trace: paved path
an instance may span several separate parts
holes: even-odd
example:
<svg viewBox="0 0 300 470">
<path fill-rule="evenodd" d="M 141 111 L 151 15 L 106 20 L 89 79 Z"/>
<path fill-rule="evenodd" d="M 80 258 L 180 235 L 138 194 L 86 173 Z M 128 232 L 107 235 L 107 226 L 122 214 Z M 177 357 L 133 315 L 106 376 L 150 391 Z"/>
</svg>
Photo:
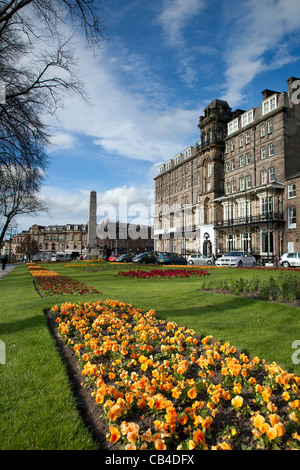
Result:
<svg viewBox="0 0 300 470">
<path fill-rule="evenodd" d="M 7 264 L 5 270 L 2 270 L 2 266 L 0 263 L 0 281 L 7 275 L 17 266 L 21 263 L 9 263 L 11 264 Z"/>
</svg>

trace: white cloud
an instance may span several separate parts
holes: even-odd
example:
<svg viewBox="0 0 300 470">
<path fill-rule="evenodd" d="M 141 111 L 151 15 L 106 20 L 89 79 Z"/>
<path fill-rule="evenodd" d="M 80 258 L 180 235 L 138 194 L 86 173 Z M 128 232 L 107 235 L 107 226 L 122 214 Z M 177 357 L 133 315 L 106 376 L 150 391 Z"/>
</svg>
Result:
<svg viewBox="0 0 300 470">
<path fill-rule="evenodd" d="M 193 19 L 195 15 L 198 15 L 206 4 L 206 0 L 166 0 L 164 3 L 164 8 L 158 19 L 163 28 L 164 34 L 168 44 L 173 47 L 180 47 L 184 41 L 182 33 L 184 28 L 188 25 L 189 21 Z"/>
<path fill-rule="evenodd" d="M 89 214 L 90 190 L 83 189 L 73 190 L 69 190 L 54 186 L 44 186 L 40 192 L 40 196 L 49 210 L 49 213 L 41 213 L 34 215 L 18 216 L 16 220 L 18 227 L 18 233 L 22 230 L 27 230 L 32 224 L 46 225 L 84 224 L 88 222 Z M 112 220 L 131 221 L 131 219 L 139 216 L 139 209 L 142 209 L 143 221 L 139 223 L 150 223 L 151 211 L 151 206 L 154 201 L 153 185 L 149 181 L 149 185 L 114 187 L 102 193 L 98 187 L 93 188 L 97 193 L 97 212 L 98 220 L 108 217 Z"/>
<path fill-rule="evenodd" d="M 72 144 L 72 134 L 79 134 L 92 137 L 94 142 L 101 147 L 105 153 L 121 155 L 128 158 L 153 162 L 166 160 L 185 148 L 197 139 L 195 133 L 200 108 L 188 109 L 177 107 L 175 101 L 173 107 L 166 105 L 167 96 L 170 91 L 154 80 L 151 69 L 144 64 L 144 73 L 141 77 L 140 67 L 130 66 L 129 76 L 120 73 L 119 56 L 111 50 L 102 52 L 101 57 L 97 60 L 87 51 L 80 61 L 80 70 L 84 71 L 83 79 L 86 83 L 86 89 L 90 103 L 83 103 L 78 97 L 67 99 L 64 104 L 64 109 L 59 111 L 59 119 L 62 126 L 61 134 L 54 138 L 62 144 Z M 138 63 L 138 58 L 132 59 L 131 55 L 122 49 L 120 62 L 124 64 L 133 60 Z"/>
<path fill-rule="evenodd" d="M 65 149 L 70 149 L 75 147 L 78 143 L 78 139 L 72 135 L 67 133 L 59 132 L 51 136 L 49 140 L 51 145 L 47 147 L 47 151 L 51 153 Z"/>
<path fill-rule="evenodd" d="M 226 62 L 227 66 L 226 75 L 225 94 L 223 98 L 227 99 L 233 106 L 240 104 L 244 99 L 243 90 L 257 75 L 265 71 L 276 69 L 287 63 L 291 63 L 299 59 L 288 54 L 289 36 L 300 31 L 300 0 L 248 0 L 244 2 L 242 14 L 235 18 L 235 24 L 229 25 L 228 30 L 232 32 L 226 48 Z M 284 41 L 286 47 L 281 47 Z"/>
</svg>

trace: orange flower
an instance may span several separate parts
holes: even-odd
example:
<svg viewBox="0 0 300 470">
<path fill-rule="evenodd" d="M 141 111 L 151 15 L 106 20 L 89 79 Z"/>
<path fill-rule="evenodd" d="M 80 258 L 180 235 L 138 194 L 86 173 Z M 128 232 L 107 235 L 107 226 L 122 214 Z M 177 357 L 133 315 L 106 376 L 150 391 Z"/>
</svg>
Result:
<svg viewBox="0 0 300 470">
<path fill-rule="evenodd" d="M 194 387 L 190 389 L 187 394 L 189 395 L 187 396 L 191 399 L 195 399 L 197 395 L 197 391 L 196 387 Z"/>
<path fill-rule="evenodd" d="M 141 439 L 142 441 L 151 442 L 152 438 L 152 433 L 150 427 L 147 431 L 142 434 Z"/>
<path fill-rule="evenodd" d="M 205 444 L 205 438 L 202 432 L 198 428 L 193 434 L 193 440 L 197 446 L 200 441 L 201 446 Z"/>
<path fill-rule="evenodd" d="M 268 432 L 270 429 L 271 428 L 269 424 L 265 422 L 259 427 L 259 431 L 260 430 L 262 434 L 267 433 L 268 433 Z"/>
<path fill-rule="evenodd" d="M 115 426 L 110 426 L 109 429 L 110 432 L 109 441 L 115 443 L 113 442 L 117 442 L 120 439 L 121 435 L 121 434 L 118 428 L 114 427 Z"/>
<path fill-rule="evenodd" d="M 178 420 L 179 424 L 184 425 L 187 423 L 188 419 L 187 415 L 185 414 L 184 414 L 178 418 Z"/>
<path fill-rule="evenodd" d="M 136 450 L 136 446 L 132 443 L 129 443 L 131 444 L 127 444 L 125 447 L 125 450 Z"/>
<path fill-rule="evenodd" d="M 288 392 L 284 392 L 282 393 L 282 397 L 285 401 L 289 401 L 290 399 L 290 394 L 289 396 Z"/>
<path fill-rule="evenodd" d="M 176 387 L 172 389 L 172 397 L 176 399 L 178 399 L 182 392 L 181 391 L 179 387 Z"/>
<path fill-rule="evenodd" d="M 166 448 L 165 441 L 163 439 L 159 438 L 154 441 L 154 445 L 156 450 L 166 450 Z"/>
<path fill-rule="evenodd" d="M 280 437 L 284 435 L 285 433 L 285 429 L 282 423 L 277 423 L 273 426 L 277 433 L 278 437 Z"/>
<path fill-rule="evenodd" d="M 253 425 L 254 427 L 259 429 L 264 422 L 265 422 L 265 418 L 262 415 L 258 414 L 254 417 L 250 419 L 253 420 Z"/>
<path fill-rule="evenodd" d="M 279 417 L 277 414 L 271 414 L 267 417 L 269 418 L 270 422 L 274 428 L 274 425 L 278 423 L 280 418 Z"/>
<path fill-rule="evenodd" d="M 267 437 L 271 440 L 273 440 L 277 438 L 278 436 L 276 429 L 271 427 L 271 428 L 268 429 L 267 433 Z"/>
</svg>

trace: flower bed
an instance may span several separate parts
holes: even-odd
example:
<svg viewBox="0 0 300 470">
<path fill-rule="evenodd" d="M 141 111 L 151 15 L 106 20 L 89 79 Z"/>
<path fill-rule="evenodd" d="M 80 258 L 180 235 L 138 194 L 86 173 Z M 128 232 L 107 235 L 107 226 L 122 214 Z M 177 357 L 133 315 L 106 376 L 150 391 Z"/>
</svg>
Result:
<svg viewBox="0 0 300 470">
<path fill-rule="evenodd" d="M 242 278 L 236 279 L 231 279 L 229 278 L 204 282 L 202 285 L 202 289 L 225 293 L 230 293 L 236 295 L 242 295 L 254 298 L 260 300 L 276 301 L 280 302 L 299 303 L 300 299 L 300 280 L 299 273 L 284 270 L 280 272 L 279 277 L 276 279 L 272 276 L 267 280 L 257 278 L 247 279 Z"/>
<path fill-rule="evenodd" d="M 192 269 L 168 269 L 164 270 L 160 269 L 152 269 L 154 270 L 147 271 L 139 270 L 135 271 L 131 270 L 132 271 L 122 271 L 118 273 L 118 276 L 122 276 L 132 278 L 175 278 L 173 277 L 187 278 L 193 276 L 199 276 L 199 277 L 203 276 L 208 275 L 207 271 Z"/>
<path fill-rule="evenodd" d="M 247 355 L 239 353 L 229 342 L 219 343 L 211 336 L 200 338 L 190 329 L 157 319 L 154 310 L 146 312 L 119 301 L 106 300 L 93 303 L 66 303 L 52 308 L 51 312 L 54 316 L 61 336 L 74 353 L 82 370 L 83 381 L 82 385 L 88 388 L 106 422 L 107 439 L 115 448 L 148 450 L 221 449 L 300 449 L 300 444 L 300 378 L 285 371 L 275 363 L 267 364 L 257 357 L 250 359 Z"/>
<path fill-rule="evenodd" d="M 44 269 L 43 267 L 34 265 L 29 265 L 28 268 L 30 272 L 34 279 L 35 284 L 39 292 L 44 296 L 60 295 L 75 294 L 79 295 L 90 294 L 98 294 L 101 293 L 92 287 L 89 287 L 82 283 L 69 277 L 60 275 L 50 270 Z"/>
</svg>

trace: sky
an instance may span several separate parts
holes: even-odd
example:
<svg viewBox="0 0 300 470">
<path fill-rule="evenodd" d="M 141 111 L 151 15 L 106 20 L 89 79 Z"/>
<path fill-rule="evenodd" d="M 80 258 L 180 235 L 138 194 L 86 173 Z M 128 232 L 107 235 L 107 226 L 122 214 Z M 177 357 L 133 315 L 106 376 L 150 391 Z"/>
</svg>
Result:
<svg viewBox="0 0 300 470">
<path fill-rule="evenodd" d="M 292 76 L 300 77 L 300 0 L 99 0 L 99 13 L 104 26 L 104 38 L 100 52 L 94 54 L 79 35 L 76 39 L 77 73 L 84 82 L 88 101 L 84 102 L 80 96 L 65 97 L 63 109 L 59 109 L 56 117 L 48 118 L 52 144 L 47 149 L 49 162 L 40 196 L 50 210 L 48 214 L 18 216 L 16 231 L 26 230 L 33 224 L 46 225 L 87 223 L 89 215 L 89 197 L 92 190 L 97 192 L 97 210 L 98 222 L 106 218 L 142 223 L 150 221 L 154 203 L 154 178 L 158 173 L 158 166 L 200 140 L 199 119 L 207 105 L 216 98 L 226 100 L 232 109 L 248 109 L 259 106 L 262 100 L 261 92 L 266 88 L 276 91 L 287 91 L 286 79 Z"/>
</svg>

